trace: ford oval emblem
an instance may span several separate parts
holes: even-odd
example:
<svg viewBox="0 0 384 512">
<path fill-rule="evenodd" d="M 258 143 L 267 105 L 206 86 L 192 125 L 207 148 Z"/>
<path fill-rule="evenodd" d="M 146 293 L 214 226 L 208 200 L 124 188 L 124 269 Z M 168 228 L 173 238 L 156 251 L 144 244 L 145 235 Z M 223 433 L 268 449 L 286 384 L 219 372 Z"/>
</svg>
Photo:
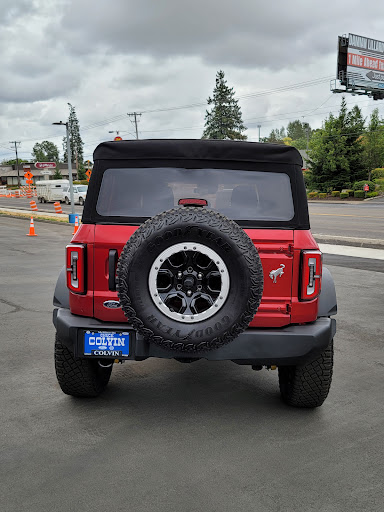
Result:
<svg viewBox="0 0 384 512">
<path fill-rule="evenodd" d="M 105 307 L 111 309 L 116 309 L 121 307 L 120 302 L 118 301 L 112 300 L 108 300 L 103 303 L 104 308 Z"/>
</svg>

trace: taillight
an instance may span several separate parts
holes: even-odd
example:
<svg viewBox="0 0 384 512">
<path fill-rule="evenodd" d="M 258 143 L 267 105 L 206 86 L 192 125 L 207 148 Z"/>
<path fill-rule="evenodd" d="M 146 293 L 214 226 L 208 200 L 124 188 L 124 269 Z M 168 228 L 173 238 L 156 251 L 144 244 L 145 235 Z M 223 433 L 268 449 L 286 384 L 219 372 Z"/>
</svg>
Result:
<svg viewBox="0 0 384 512">
<path fill-rule="evenodd" d="M 69 244 L 66 248 L 66 264 L 67 286 L 71 291 L 80 294 L 86 293 L 86 270 L 85 266 L 86 256 L 86 245 L 80 244 Z"/>
<path fill-rule="evenodd" d="M 301 300 L 313 300 L 318 296 L 321 290 L 322 262 L 322 255 L 320 251 L 316 250 L 302 250 L 301 277 L 301 292 L 300 296 Z"/>
</svg>

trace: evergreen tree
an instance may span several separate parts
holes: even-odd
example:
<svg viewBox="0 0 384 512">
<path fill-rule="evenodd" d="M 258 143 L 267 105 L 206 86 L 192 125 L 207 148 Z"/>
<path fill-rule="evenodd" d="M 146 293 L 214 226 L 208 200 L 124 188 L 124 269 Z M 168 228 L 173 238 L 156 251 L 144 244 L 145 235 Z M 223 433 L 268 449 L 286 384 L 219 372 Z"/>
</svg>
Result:
<svg viewBox="0 0 384 512">
<path fill-rule="evenodd" d="M 309 156 L 312 175 L 311 187 L 326 192 L 335 189 L 340 190 L 345 187 L 350 187 L 353 182 L 360 179 L 364 179 L 365 174 L 362 156 L 363 147 L 361 141 L 361 134 L 364 129 L 365 122 L 359 109 L 356 105 L 349 113 L 343 96 L 339 114 L 336 118 L 331 113 L 325 121 L 322 129 L 315 131 L 311 137 Z"/>
<path fill-rule="evenodd" d="M 84 144 L 81 138 L 79 124 L 76 113 L 75 107 L 68 103 L 69 107 L 69 116 L 68 120 L 72 162 L 76 162 L 76 167 L 78 172 L 78 176 L 80 180 L 86 179 L 84 168 L 83 159 L 83 148 Z M 67 156 L 67 145 L 66 136 L 63 139 L 64 163 L 68 161 Z"/>
<path fill-rule="evenodd" d="M 208 98 L 207 103 L 212 106 L 210 111 L 206 110 L 205 121 L 205 128 L 202 139 L 219 139 L 246 140 L 247 136 L 243 134 L 246 129 L 243 123 L 241 109 L 238 104 L 238 100 L 235 99 L 235 91 L 227 86 L 227 82 L 224 77 L 224 72 L 220 70 L 216 75 L 216 84 L 213 92 L 213 96 Z"/>
<path fill-rule="evenodd" d="M 377 107 L 371 114 L 369 124 L 365 134 L 362 136 L 363 154 L 363 162 L 364 168 L 368 176 L 368 180 L 371 181 L 371 173 L 374 168 L 383 167 L 384 165 L 384 120 L 379 118 L 379 112 Z"/>
<path fill-rule="evenodd" d="M 62 179 L 63 177 L 59 168 L 58 163 L 57 166 L 53 175 L 53 179 Z"/>
</svg>

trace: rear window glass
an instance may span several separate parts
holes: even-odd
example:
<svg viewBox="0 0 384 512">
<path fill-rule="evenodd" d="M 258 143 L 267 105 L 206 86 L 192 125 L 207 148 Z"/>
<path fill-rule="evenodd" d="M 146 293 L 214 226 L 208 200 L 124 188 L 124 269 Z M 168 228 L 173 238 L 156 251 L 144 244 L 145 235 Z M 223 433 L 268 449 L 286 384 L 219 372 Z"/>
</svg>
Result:
<svg viewBox="0 0 384 512">
<path fill-rule="evenodd" d="M 287 221 L 293 218 L 294 212 L 290 180 L 288 174 L 282 173 L 220 169 L 151 168 L 139 168 L 115 169 L 111 168 L 104 172 L 96 208 L 98 215 L 112 217 L 150 217 L 161 212 L 177 206 L 179 199 L 188 198 L 206 199 L 209 208 L 216 210 L 234 220 L 256 220 Z"/>
</svg>

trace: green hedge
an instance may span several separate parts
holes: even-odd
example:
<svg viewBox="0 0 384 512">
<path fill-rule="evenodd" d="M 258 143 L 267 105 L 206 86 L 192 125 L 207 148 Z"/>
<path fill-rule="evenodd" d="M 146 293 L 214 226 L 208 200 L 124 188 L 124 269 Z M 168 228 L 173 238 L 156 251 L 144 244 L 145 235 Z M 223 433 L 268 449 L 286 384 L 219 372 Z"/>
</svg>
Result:
<svg viewBox="0 0 384 512">
<path fill-rule="evenodd" d="M 346 192 L 350 195 L 348 196 L 353 196 L 354 192 L 354 190 L 352 189 L 347 189 Z"/>
<path fill-rule="evenodd" d="M 313 198 L 318 197 L 318 192 L 309 192 L 308 194 L 308 198 Z"/>
<path fill-rule="evenodd" d="M 372 180 L 379 178 L 384 178 L 384 168 L 377 168 L 372 170 L 371 175 Z"/>
<path fill-rule="evenodd" d="M 378 192 L 374 191 L 375 192 L 369 192 L 367 193 L 367 197 L 375 197 L 379 195 Z"/>
<path fill-rule="evenodd" d="M 77 180 L 72 182 L 74 183 L 72 184 L 77 185 L 89 185 L 89 182 L 86 180 Z"/>
<path fill-rule="evenodd" d="M 364 190 L 356 190 L 354 193 L 354 197 L 359 198 L 364 198 L 365 196 L 365 194 Z"/>
<path fill-rule="evenodd" d="M 332 197 L 340 197 L 340 192 L 338 191 L 332 191 Z"/>
<path fill-rule="evenodd" d="M 340 198 L 343 199 L 347 198 L 349 197 L 349 193 L 347 192 L 344 192 L 340 193 Z"/>
<path fill-rule="evenodd" d="M 320 199 L 325 199 L 327 197 L 327 193 L 319 193 L 318 195 Z"/>
<path fill-rule="evenodd" d="M 376 180 L 375 178 L 376 187 L 377 185 L 378 189 L 384 191 L 384 178 L 378 178 Z"/>
<path fill-rule="evenodd" d="M 353 188 L 356 191 L 360 190 L 364 190 L 364 185 L 367 184 L 368 184 L 369 188 L 369 191 L 372 192 L 375 190 L 375 183 L 371 181 L 362 181 L 362 180 L 354 183 Z"/>
</svg>

